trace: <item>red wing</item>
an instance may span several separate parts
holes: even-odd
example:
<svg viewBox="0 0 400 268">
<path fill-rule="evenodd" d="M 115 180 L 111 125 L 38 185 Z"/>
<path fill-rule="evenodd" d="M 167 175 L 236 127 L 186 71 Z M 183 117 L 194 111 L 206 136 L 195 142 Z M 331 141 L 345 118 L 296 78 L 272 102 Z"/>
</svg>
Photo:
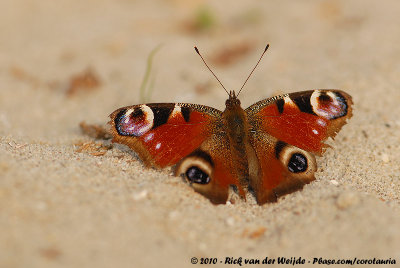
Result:
<svg viewBox="0 0 400 268">
<path fill-rule="evenodd" d="M 245 198 L 244 190 L 238 179 L 239 177 L 237 173 L 230 148 L 228 137 L 219 133 L 213 135 L 208 139 L 197 149 L 178 163 L 175 170 L 175 175 L 185 174 L 185 178 L 189 181 L 194 189 L 198 192 L 210 199 L 211 202 L 215 204 L 225 204 L 229 195 L 229 189 L 231 185 L 236 186 L 241 197 Z"/>
<path fill-rule="evenodd" d="M 182 104 L 164 103 L 162 104 L 156 104 L 138 105 L 121 108 L 113 112 L 110 116 L 111 131 L 113 136 L 113 142 L 124 144 L 128 146 L 137 153 L 146 165 L 157 167 L 164 167 L 174 165 L 184 157 L 188 155 L 201 145 L 212 133 L 217 127 L 221 116 L 221 112 L 215 109 L 204 106 L 192 104 Z"/>
<path fill-rule="evenodd" d="M 220 111 L 205 106 L 190 104 L 171 104 L 155 104 L 139 105 L 122 108 L 117 110 L 110 115 L 111 119 L 110 123 L 112 127 L 113 142 L 124 144 L 136 152 L 146 165 L 157 167 L 165 167 L 177 164 L 175 170 L 176 175 L 184 174 L 195 190 L 210 199 L 210 201 L 216 204 L 226 203 L 228 197 L 230 185 L 237 185 L 240 195 L 244 197 L 244 190 L 239 184 L 232 161 L 232 157 L 229 147 L 229 141 L 223 130 Z"/>
<path fill-rule="evenodd" d="M 258 162 L 258 171 L 254 172 L 255 176 L 251 176 L 249 184 L 255 194 L 258 204 L 262 205 L 267 202 L 272 202 L 276 201 L 278 197 L 295 191 L 300 189 L 306 184 L 314 180 L 314 174 L 317 168 L 314 155 L 306 151 L 278 140 L 266 133 L 251 133 L 250 138 L 250 142 L 254 149 Z"/>
<path fill-rule="evenodd" d="M 351 96 L 340 90 L 313 90 L 283 95 L 260 101 L 249 107 L 245 110 L 248 116 L 253 131 L 258 132 L 266 132 L 280 140 L 303 149 L 320 155 L 326 145 L 322 142 L 329 137 L 334 137 L 341 128 L 352 115 L 352 101 Z"/>
</svg>

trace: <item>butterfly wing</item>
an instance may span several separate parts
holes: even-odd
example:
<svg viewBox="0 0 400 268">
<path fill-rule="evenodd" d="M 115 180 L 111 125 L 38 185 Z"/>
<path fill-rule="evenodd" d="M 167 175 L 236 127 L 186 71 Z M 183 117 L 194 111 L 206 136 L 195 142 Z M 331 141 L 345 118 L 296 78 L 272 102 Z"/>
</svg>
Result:
<svg viewBox="0 0 400 268">
<path fill-rule="evenodd" d="M 113 142 L 124 144 L 128 146 L 137 153 L 147 166 L 161 168 L 173 165 L 200 146 L 207 138 L 211 136 L 212 131 L 217 125 L 222 112 L 210 107 L 194 105 L 194 104 L 155 103 L 130 106 L 121 108 L 113 112 L 110 116 L 111 131 L 113 138 Z"/>
<path fill-rule="evenodd" d="M 280 140 L 316 154 L 321 155 L 326 145 L 322 142 L 329 137 L 334 137 L 341 128 L 352 115 L 352 101 L 351 96 L 344 92 L 339 90 L 311 90 L 283 95 L 260 101 L 249 107 L 245 110 L 254 128 L 258 130 L 267 132 Z"/>
<path fill-rule="evenodd" d="M 245 198 L 244 190 L 239 182 L 237 170 L 234 166 L 234 162 L 232 158 L 229 141 L 227 135 L 223 132 L 218 132 L 211 135 L 202 145 L 189 155 L 181 160 L 176 166 L 175 171 L 176 175 L 184 174 L 195 190 L 210 199 L 211 202 L 215 204 L 225 204 L 228 198 L 230 185 L 235 185 L 236 186 L 241 197 Z"/>
<path fill-rule="evenodd" d="M 231 154 L 228 147 L 226 134 L 224 132 L 221 116 L 222 112 L 213 108 L 201 105 L 180 103 L 159 103 L 157 104 L 147 104 L 130 106 L 118 109 L 110 115 L 111 132 L 113 137 L 112 141 L 126 145 L 136 152 L 147 166 L 159 168 L 176 165 L 175 171 L 176 175 L 184 174 L 196 191 L 206 196 L 214 203 L 225 203 L 228 197 L 229 185 L 238 183 L 232 171 Z M 243 195 L 243 190 L 239 190 Z"/>
<path fill-rule="evenodd" d="M 316 163 L 313 154 L 321 155 L 326 147 L 323 141 L 330 137 L 334 137 L 352 114 L 352 101 L 351 96 L 340 90 L 313 90 L 283 95 L 260 101 L 245 109 L 251 126 L 250 135 L 250 142 L 254 149 L 258 160 L 258 168 L 257 175 L 250 179 L 250 187 L 254 189 L 258 203 L 262 204 L 269 201 L 275 201 L 277 197 L 296 190 L 302 188 L 304 184 L 314 180 L 314 173 L 316 169 Z"/>
</svg>

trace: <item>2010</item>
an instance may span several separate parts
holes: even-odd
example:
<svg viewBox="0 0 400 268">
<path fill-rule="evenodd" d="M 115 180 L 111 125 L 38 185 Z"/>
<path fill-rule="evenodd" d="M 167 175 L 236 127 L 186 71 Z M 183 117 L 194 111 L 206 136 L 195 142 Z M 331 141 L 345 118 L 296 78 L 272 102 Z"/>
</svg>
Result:
<svg viewBox="0 0 400 268">
<path fill-rule="evenodd" d="M 200 260 L 200 264 L 216 264 L 217 262 L 217 258 L 201 258 Z"/>
</svg>

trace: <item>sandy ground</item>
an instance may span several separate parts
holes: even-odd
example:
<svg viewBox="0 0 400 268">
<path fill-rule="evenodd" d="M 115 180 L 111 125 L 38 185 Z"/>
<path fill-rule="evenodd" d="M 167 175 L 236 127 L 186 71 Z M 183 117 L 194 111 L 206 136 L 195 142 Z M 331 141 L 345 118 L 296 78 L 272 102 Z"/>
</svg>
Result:
<svg viewBox="0 0 400 268">
<path fill-rule="evenodd" d="M 390 258 L 400 264 L 400 79 L 400 3 L 394 0 L 380 1 L 243 1 L 233 5 L 231 1 L 152 1 L 106 0 L 98 1 L 2 0 L 0 13 L 0 267 L 192 267 L 191 258 L 214 257 L 219 261 L 214 267 L 239 267 L 219 263 L 227 257 L 257 258 L 300 257 L 312 262 L 313 258 Z M 280 199 L 277 203 L 258 206 L 252 197 L 246 202 L 239 200 L 234 204 L 215 206 L 194 191 L 179 178 L 173 177 L 169 169 L 159 171 L 145 168 L 137 157 L 118 145 L 110 148 L 109 142 L 91 138 L 80 131 L 79 122 L 105 125 L 109 113 L 122 106 L 140 103 L 139 91 L 149 55 L 156 46 L 162 45 L 154 58 L 152 73 L 154 80 L 152 102 L 188 102 L 204 104 L 222 109 L 227 96 L 194 52 L 193 46 L 197 45 L 228 89 L 238 89 L 257 60 L 267 42 L 272 46 L 240 96 L 244 107 L 275 94 L 318 88 L 340 88 L 351 94 L 354 100 L 354 116 L 342 130 L 323 157 L 318 158 L 317 180 L 300 191 Z M 94 80 L 88 84 L 78 78 L 89 68 Z"/>
</svg>

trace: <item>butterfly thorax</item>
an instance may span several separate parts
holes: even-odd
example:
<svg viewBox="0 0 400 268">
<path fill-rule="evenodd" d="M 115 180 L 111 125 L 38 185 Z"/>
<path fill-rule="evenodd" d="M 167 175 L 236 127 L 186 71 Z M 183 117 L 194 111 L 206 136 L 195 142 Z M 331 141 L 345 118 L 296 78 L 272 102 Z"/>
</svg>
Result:
<svg viewBox="0 0 400 268">
<path fill-rule="evenodd" d="M 226 133 L 228 137 L 229 141 L 229 147 L 231 152 L 232 158 L 233 170 L 239 178 L 239 181 L 244 184 L 248 181 L 248 177 L 249 171 L 248 162 L 247 151 L 250 145 L 248 135 L 249 125 L 246 113 L 242 108 L 239 100 L 232 90 L 226 102 L 226 107 L 224 111 L 222 116 Z"/>
<path fill-rule="evenodd" d="M 240 101 L 235 95 L 235 94 L 232 90 L 229 97 L 226 101 L 226 107 L 222 115 L 228 136 L 230 140 L 234 143 L 236 143 L 231 145 L 236 145 L 240 147 L 241 144 L 246 141 L 247 135 L 248 124 L 247 117 L 244 110 L 242 109 Z"/>
</svg>

